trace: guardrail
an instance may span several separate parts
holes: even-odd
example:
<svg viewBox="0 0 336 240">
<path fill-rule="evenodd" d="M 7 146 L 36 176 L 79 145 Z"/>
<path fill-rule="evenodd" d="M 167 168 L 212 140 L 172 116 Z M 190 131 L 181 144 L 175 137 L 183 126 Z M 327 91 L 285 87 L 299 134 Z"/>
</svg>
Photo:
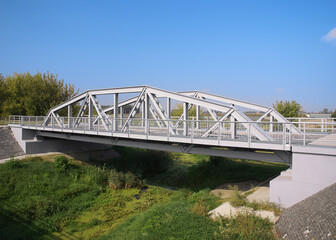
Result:
<svg viewBox="0 0 336 240">
<path fill-rule="evenodd" d="M 301 130 L 305 129 L 307 131 L 329 132 L 333 132 L 336 131 L 336 118 L 287 118 L 288 120 L 289 121 L 296 125 L 295 126 Z"/>
<path fill-rule="evenodd" d="M 250 147 L 257 142 L 266 146 L 273 145 L 281 145 L 283 149 L 287 149 L 293 145 L 311 145 L 336 146 L 336 139 L 324 138 L 328 134 L 336 130 L 334 122 L 323 123 L 323 128 L 319 128 L 320 124 L 314 128 L 316 123 L 306 122 L 293 122 L 289 123 L 269 122 L 245 122 L 227 121 L 223 122 L 204 120 L 182 120 L 174 119 L 164 120 L 133 118 L 132 119 L 120 118 L 105 118 L 93 117 L 95 118 L 83 117 L 78 118 L 72 117 L 61 117 L 57 118 L 53 117 L 46 118 L 45 116 L 9 116 L 9 125 L 19 125 L 25 128 L 61 132 L 67 132 L 113 136 L 138 137 L 141 135 L 150 140 L 156 137 L 160 137 L 166 141 L 173 139 L 190 143 L 206 143 L 217 146 L 224 146 L 230 142 L 238 146 L 241 145 Z M 256 136 L 256 129 L 261 129 L 269 139 L 261 139 Z M 292 133 L 293 126 L 299 127 L 302 133 Z"/>
</svg>

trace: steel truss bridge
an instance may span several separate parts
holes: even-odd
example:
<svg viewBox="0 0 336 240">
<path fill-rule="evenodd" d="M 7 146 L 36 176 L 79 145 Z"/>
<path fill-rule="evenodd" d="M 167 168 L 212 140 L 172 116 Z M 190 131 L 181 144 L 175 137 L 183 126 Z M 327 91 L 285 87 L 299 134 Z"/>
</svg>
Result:
<svg viewBox="0 0 336 240">
<path fill-rule="evenodd" d="M 302 123 L 290 122 L 280 114 L 272 108 L 198 91 L 172 92 L 148 86 L 134 86 L 136 87 L 113 88 L 87 91 L 51 109 L 46 116 L 11 116 L 9 120 L 10 125 L 20 126 L 24 129 L 34 129 L 38 137 L 55 138 L 146 148 L 192 153 L 196 153 L 259 160 L 273 161 L 290 163 L 290 153 L 292 145 L 301 145 L 312 144 L 334 130 L 334 121 L 327 126 L 322 125 L 324 135 L 319 129 L 307 132 L 305 127 L 311 129 L 313 123 L 305 122 L 302 129 Z M 262 113 L 258 118 L 253 120 L 243 112 L 247 110 Z M 108 106 L 102 106 L 100 99 L 102 96 L 111 98 Z M 177 103 L 181 105 L 180 112 L 174 109 Z"/>
</svg>

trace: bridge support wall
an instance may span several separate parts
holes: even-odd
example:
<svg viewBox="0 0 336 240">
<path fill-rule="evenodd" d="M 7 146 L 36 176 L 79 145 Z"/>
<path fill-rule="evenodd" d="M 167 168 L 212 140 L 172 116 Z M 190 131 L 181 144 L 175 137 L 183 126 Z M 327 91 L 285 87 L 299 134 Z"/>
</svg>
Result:
<svg viewBox="0 0 336 240">
<path fill-rule="evenodd" d="M 18 143 L 22 149 L 26 154 L 32 154 L 52 152 L 71 152 L 88 151 L 104 149 L 110 148 L 111 146 L 107 144 L 76 141 L 64 139 L 36 139 L 36 130 L 23 129 L 20 127 L 13 127 L 12 125 L 11 129 Z"/>
<path fill-rule="evenodd" d="M 283 207 L 289 207 L 302 200 L 335 183 L 336 181 L 336 149 L 319 147 L 313 147 L 308 146 L 304 147 L 293 147 L 292 152 L 292 168 L 282 172 L 280 176 L 274 179 L 270 183 L 270 201 L 280 204 Z"/>
</svg>

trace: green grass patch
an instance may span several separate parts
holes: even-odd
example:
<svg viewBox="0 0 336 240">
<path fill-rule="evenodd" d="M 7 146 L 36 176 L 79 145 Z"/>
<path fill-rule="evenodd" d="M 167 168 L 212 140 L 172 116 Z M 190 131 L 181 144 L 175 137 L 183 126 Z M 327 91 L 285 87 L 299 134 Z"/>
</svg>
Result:
<svg viewBox="0 0 336 240">
<path fill-rule="evenodd" d="M 220 220 L 223 222 L 213 221 L 207 216 L 208 211 L 217 207 L 220 203 L 218 198 L 210 194 L 210 190 L 224 183 L 230 183 L 251 180 L 262 181 L 286 169 L 287 165 L 279 164 L 222 158 L 216 158 L 200 155 L 172 153 L 117 147 L 121 157 L 109 161 L 84 163 L 61 156 L 52 155 L 41 157 L 28 158 L 20 161 L 12 160 L 0 165 L 0 239 L 95 239 L 100 237 L 104 239 L 225 239 L 244 239 L 235 229 L 245 221 L 248 226 L 245 233 L 251 233 L 249 229 L 254 229 L 257 235 L 249 239 L 270 239 L 269 223 L 261 219 L 244 216 L 236 221 Z M 172 191 L 158 186 L 165 186 L 181 190 Z M 258 230 L 260 226 L 265 228 L 266 234 Z M 254 207 L 264 208 L 269 207 L 259 205 Z M 146 181 L 148 188 L 144 188 Z"/>
<path fill-rule="evenodd" d="M 203 191 L 195 193 L 185 190 L 181 190 L 174 193 L 170 202 L 163 204 L 158 204 L 146 211 L 142 213 L 129 218 L 123 223 L 116 228 L 116 229 L 100 239 L 213 239 L 213 234 L 218 228 L 218 224 L 207 217 L 197 214 L 192 211 L 194 204 L 201 201 L 209 208 L 217 205 L 217 198 L 213 196 L 207 191 Z"/>
<path fill-rule="evenodd" d="M 133 188 L 134 189 L 110 190 L 100 194 L 93 202 L 92 207 L 81 213 L 81 215 L 74 219 L 64 227 L 62 233 L 71 233 L 72 236 L 81 239 L 95 239 L 100 236 L 108 233 L 130 216 L 145 211 L 158 202 L 163 203 L 167 201 L 171 195 L 171 191 L 162 188 L 154 187 L 148 187 L 150 188 L 141 190 Z M 54 233 L 53 236 L 57 236 L 57 233 Z"/>
<path fill-rule="evenodd" d="M 165 173 L 159 174 L 150 180 L 158 184 L 172 186 L 179 188 L 180 187 L 188 188 L 193 190 L 197 190 L 209 188 L 213 189 L 224 183 L 230 183 L 247 181 L 252 180 L 262 182 L 288 168 L 288 165 L 278 163 L 264 162 L 216 157 L 188 154 L 171 154 L 180 160 L 173 160 L 177 163 Z"/>
</svg>

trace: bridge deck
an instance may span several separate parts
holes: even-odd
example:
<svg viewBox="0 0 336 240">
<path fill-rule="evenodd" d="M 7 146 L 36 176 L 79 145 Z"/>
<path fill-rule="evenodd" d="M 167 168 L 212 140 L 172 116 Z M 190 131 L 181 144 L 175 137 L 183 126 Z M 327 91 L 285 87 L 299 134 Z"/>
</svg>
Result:
<svg viewBox="0 0 336 240">
<path fill-rule="evenodd" d="M 130 127 L 127 131 L 115 131 L 111 130 L 107 131 L 103 126 L 95 126 L 91 129 L 87 129 L 83 126 L 76 128 L 71 128 L 54 126 L 54 127 L 45 126 L 23 125 L 11 124 L 16 127 L 20 126 L 24 129 L 31 129 L 41 131 L 71 134 L 78 134 L 92 136 L 102 136 L 116 138 L 121 138 L 139 140 L 145 140 L 165 142 L 173 143 L 190 144 L 219 147 L 249 148 L 256 149 L 290 151 L 292 145 L 303 145 L 303 136 L 298 134 L 294 134 L 279 132 L 273 132 L 269 134 L 275 139 L 272 141 L 264 141 L 251 137 L 246 130 L 237 131 L 235 139 L 232 138 L 229 130 L 222 129 L 206 137 L 202 137 L 203 129 L 192 129 L 185 135 L 172 135 L 168 128 L 151 127 L 146 133 L 146 127 L 134 126 Z M 336 146 L 336 134 L 324 135 L 314 133 L 305 135 L 305 142 L 310 145 L 327 146 L 333 147 Z M 176 130 L 182 132 L 182 128 Z"/>
</svg>

